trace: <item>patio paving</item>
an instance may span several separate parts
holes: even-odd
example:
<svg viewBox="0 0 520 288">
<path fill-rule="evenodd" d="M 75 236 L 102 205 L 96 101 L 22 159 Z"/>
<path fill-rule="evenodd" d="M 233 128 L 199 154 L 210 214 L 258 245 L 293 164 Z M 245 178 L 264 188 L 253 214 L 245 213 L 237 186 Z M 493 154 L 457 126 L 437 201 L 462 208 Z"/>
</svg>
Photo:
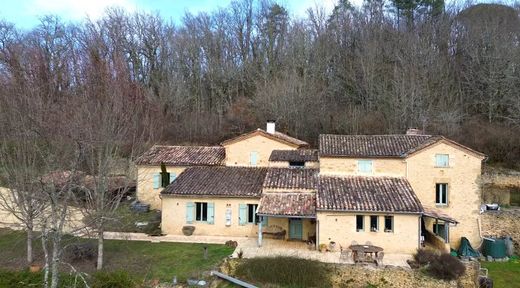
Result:
<svg viewBox="0 0 520 288">
<path fill-rule="evenodd" d="M 322 253 L 318 251 L 309 249 L 307 244 L 303 242 L 268 239 L 263 239 L 262 247 L 257 247 L 257 239 L 247 238 L 237 242 L 239 245 L 231 257 L 238 257 L 237 253 L 242 250 L 244 258 L 264 257 L 285 256 L 289 256 L 320 261 L 320 262 L 342 264 L 354 264 L 352 258 L 344 259 L 340 259 L 340 252 L 328 252 Z M 408 259 L 412 259 L 412 255 L 408 254 L 391 254 L 385 254 L 383 261 L 383 265 L 388 266 L 406 267 L 409 268 L 407 261 Z M 363 266 L 368 264 L 359 264 Z"/>
<path fill-rule="evenodd" d="M 223 244 L 229 240 L 237 241 L 238 245 L 231 257 L 238 258 L 238 251 L 243 251 L 243 258 L 289 256 L 320 261 L 320 262 L 340 264 L 355 264 L 351 258 L 345 259 L 340 259 L 340 251 L 322 253 L 315 250 L 310 250 L 308 246 L 305 242 L 268 239 L 263 238 L 262 247 L 257 247 L 257 238 L 222 236 L 209 236 L 195 235 L 189 236 L 179 235 L 149 236 L 143 233 L 105 232 L 105 239 L 140 241 L 148 241 L 156 243 L 163 242 L 194 243 Z M 406 261 L 413 256 L 409 254 L 401 254 L 385 253 L 383 264 L 385 266 L 409 267 Z M 362 265 L 367 265 L 376 266 L 370 264 L 359 264 Z"/>
</svg>

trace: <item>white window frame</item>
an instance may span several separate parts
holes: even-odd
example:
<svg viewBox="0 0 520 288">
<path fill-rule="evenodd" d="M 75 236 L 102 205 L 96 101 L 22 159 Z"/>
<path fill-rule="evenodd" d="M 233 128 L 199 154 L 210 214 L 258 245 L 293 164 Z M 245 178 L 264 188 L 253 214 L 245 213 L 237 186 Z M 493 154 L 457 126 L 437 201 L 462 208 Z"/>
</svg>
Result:
<svg viewBox="0 0 520 288">
<path fill-rule="evenodd" d="M 447 206 L 448 204 L 448 191 L 449 193 L 448 183 L 436 183 L 435 188 L 435 204 L 438 206 Z M 441 188 L 444 187 L 444 189 Z M 439 201 L 436 200 L 439 199 Z"/>
<path fill-rule="evenodd" d="M 357 161 L 358 168 L 358 172 L 361 173 L 365 174 L 369 174 L 373 173 L 373 160 L 369 159 L 361 159 Z M 370 164 L 370 170 L 366 170 L 366 168 L 368 164 Z"/>
<path fill-rule="evenodd" d="M 209 218 L 208 211 L 208 202 L 195 202 L 195 221 L 198 222 L 208 222 L 208 216 Z M 200 206 L 200 219 L 197 214 L 199 204 Z M 206 210 L 206 218 L 204 221 L 204 206 L 206 207 L 205 212 Z"/>
<path fill-rule="evenodd" d="M 364 215 L 356 215 L 356 232 L 363 232 L 365 227 L 364 219 Z M 359 230 L 357 225 L 358 223 L 358 217 L 362 218 L 361 219 L 361 225 L 362 223 L 361 227 L 362 226 Z"/>
<path fill-rule="evenodd" d="M 384 218 L 384 232 L 388 233 L 392 233 L 394 230 L 394 216 L 390 215 L 385 215 Z M 386 224 L 387 219 L 390 219 L 391 222 L 390 229 L 387 229 Z"/>
<path fill-rule="evenodd" d="M 370 231 L 373 232 L 378 232 L 379 230 L 379 216 L 377 215 L 370 215 Z M 375 229 L 373 229 L 372 224 L 372 219 L 375 218 L 376 220 L 376 225 Z"/>
<path fill-rule="evenodd" d="M 450 163 L 449 154 L 436 154 L 435 157 L 435 167 L 440 168 L 445 168 L 450 167 Z"/>
<path fill-rule="evenodd" d="M 247 213 L 246 218 L 247 216 L 246 223 L 249 224 L 257 224 L 260 220 L 259 221 L 259 217 L 257 214 L 258 204 L 247 204 Z M 250 219 L 251 212 L 251 208 L 253 211 L 253 219 Z"/>
</svg>

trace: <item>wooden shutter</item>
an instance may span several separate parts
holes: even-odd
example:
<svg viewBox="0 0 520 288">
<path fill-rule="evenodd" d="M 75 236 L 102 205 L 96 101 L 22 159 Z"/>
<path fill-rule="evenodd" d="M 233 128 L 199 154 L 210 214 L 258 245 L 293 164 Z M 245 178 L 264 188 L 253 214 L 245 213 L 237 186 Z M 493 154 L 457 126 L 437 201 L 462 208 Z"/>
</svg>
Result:
<svg viewBox="0 0 520 288">
<path fill-rule="evenodd" d="M 258 153 L 256 152 L 251 152 L 250 155 L 250 165 L 252 166 L 256 166 L 257 164 Z"/>
<path fill-rule="evenodd" d="M 186 205 L 186 223 L 190 224 L 194 222 L 193 221 L 194 217 L 193 218 L 194 210 L 194 203 L 192 202 L 188 202 Z"/>
<path fill-rule="evenodd" d="M 247 205 L 245 204 L 239 204 L 239 225 L 245 225 L 247 222 Z"/>
<path fill-rule="evenodd" d="M 161 174 L 159 173 L 157 173 L 153 175 L 153 188 L 156 189 L 160 188 L 161 184 Z"/>
<path fill-rule="evenodd" d="M 207 223 L 210 224 L 214 224 L 214 203 L 207 203 Z"/>
</svg>

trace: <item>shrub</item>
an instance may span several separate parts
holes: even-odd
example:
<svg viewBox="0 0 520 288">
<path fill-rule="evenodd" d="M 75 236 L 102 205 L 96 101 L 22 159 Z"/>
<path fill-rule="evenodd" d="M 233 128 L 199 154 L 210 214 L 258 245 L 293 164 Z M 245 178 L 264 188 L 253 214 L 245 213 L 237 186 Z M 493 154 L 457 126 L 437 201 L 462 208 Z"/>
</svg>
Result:
<svg viewBox="0 0 520 288">
<path fill-rule="evenodd" d="M 130 274 L 125 271 L 107 272 L 97 272 L 92 275 L 91 288 L 128 288 L 137 287 L 136 281 Z"/>
<path fill-rule="evenodd" d="M 90 242 L 84 243 L 76 243 L 72 244 L 65 248 L 64 255 L 67 260 L 71 262 L 81 261 L 88 260 L 92 260 L 96 258 L 97 254 L 97 250 L 95 244 Z"/>
<path fill-rule="evenodd" d="M 431 263 L 436 260 L 439 256 L 435 251 L 427 249 L 418 249 L 416 253 L 413 255 L 414 259 L 419 265 L 423 266 Z"/>
<path fill-rule="evenodd" d="M 264 284 L 273 284 L 285 287 L 331 287 L 329 276 L 329 270 L 326 265 L 317 261 L 297 258 L 293 257 L 270 257 L 254 258 L 243 260 L 237 268 L 236 275 L 253 282 L 258 282 Z"/>
<path fill-rule="evenodd" d="M 430 264 L 427 270 L 432 276 L 438 279 L 449 280 L 453 280 L 457 279 L 465 273 L 466 266 L 458 259 L 454 257 L 447 253 L 443 253 L 434 260 Z"/>
</svg>

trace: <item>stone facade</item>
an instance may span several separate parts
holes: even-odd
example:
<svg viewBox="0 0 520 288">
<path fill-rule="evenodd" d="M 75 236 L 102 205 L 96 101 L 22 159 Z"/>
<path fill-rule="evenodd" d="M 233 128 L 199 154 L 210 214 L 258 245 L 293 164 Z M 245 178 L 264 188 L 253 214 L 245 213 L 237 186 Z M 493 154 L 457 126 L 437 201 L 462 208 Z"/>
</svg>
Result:
<svg viewBox="0 0 520 288">
<path fill-rule="evenodd" d="M 162 171 L 160 165 L 154 166 L 147 166 L 141 165 L 137 167 L 137 189 L 136 191 L 137 199 L 142 202 L 150 205 L 152 209 L 161 209 L 161 202 L 160 193 L 165 188 L 154 188 L 153 177 Z M 173 172 L 178 177 L 187 167 L 173 166 L 167 166 L 166 169 L 172 176 Z"/>
<path fill-rule="evenodd" d="M 320 157 L 319 167 L 320 165 L 320 174 L 325 175 L 342 176 L 346 175 L 353 176 L 351 175 L 360 176 L 380 176 L 403 177 L 406 175 L 406 162 L 402 159 L 366 158 L 358 158 L 336 157 Z M 358 160 L 372 160 L 372 165 L 373 173 L 363 173 L 358 171 Z"/>
<path fill-rule="evenodd" d="M 440 142 L 409 156 L 406 160 L 407 164 L 407 178 L 419 199 L 424 206 L 434 207 L 444 213 L 460 222 L 456 225 L 450 224 L 449 233 L 449 243 L 455 247 L 459 246 L 461 236 L 467 237 L 471 243 L 480 244 L 479 226 L 480 190 L 479 180 L 481 175 L 481 165 L 483 157 L 474 154 L 444 142 Z M 436 183 L 448 183 L 448 205 L 435 205 Z M 449 154 L 449 167 L 435 167 L 435 154 Z M 432 231 L 434 220 L 430 218 L 426 218 L 426 229 Z"/>
<path fill-rule="evenodd" d="M 384 248 L 385 252 L 394 253 L 413 253 L 419 246 L 419 227 L 420 215 L 408 214 L 372 213 L 336 212 L 317 212 L 318 230 L 318 243 L 329 244 L 332 240 L 344 247 L 349 247 L 354 240 L 359 244 L 364 244 L 368 240 L 373 244 Z M 394 220 L 394 228 L 392 232 L 384 232 L 384 216 L 393 216 Z M 377 215 L 379 222 L 379 232 L 370 232 L 370 215 Z M 364 230 L 358 232 L 356 229 L 356 215 L 364 215 Z"/>
<path fill-rule="evenodd" d="M 256 134 L 237 142 L 232 142 L 228 144 L 224 144 L 226 151 L 226 155 L 225 166 L 251 166 L 251 153 L 256 151 L 256 167 L 265 167 L 269 166 L 269 158 L 273 150 L 291 150 L 297 148 L 297 146 L 283 143 L 266 137 L 260 134 Z"/>
</svg>

